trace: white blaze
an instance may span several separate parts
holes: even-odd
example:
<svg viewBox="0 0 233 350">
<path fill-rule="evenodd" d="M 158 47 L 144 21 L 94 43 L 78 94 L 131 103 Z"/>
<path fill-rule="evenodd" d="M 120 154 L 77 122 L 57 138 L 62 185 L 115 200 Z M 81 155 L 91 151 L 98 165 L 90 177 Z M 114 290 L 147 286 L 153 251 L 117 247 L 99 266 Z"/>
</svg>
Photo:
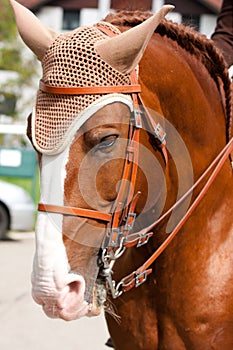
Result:
<svg viewBox="0 0 233 350">
<path fill-rule="evenodd" d="M 42 212 L 39 212 L 36 227 L 36 251 L 34 259 L 34 263 L 32 277 L 32 293 L 35 301 L 44 306 L 45 311 L 49 316 L 54 317 L 58 316 L 56 308 L 63 309 L 71 306 L 67 303 L 73 303 L 73 306 L 77 306 L 75 316 L 66 314 L 62 316 L 67 319 L 76 318 L 81 316 L 87 312 L 87 305 L 84 301 L 85 282 L 83 278 L 77 274 L 69 273 L 70 268 L 62 238 L 62 215 Z M 42 155 L 41 174 L 41 195 L 40 202 L 48 204 L 64 205 L 64 190 L 65 168 L 68 152 L 68 148 L 60 154 L 56 156 L 50 156 Z M 76 296 L 72 292 L 72 298 L 70 285 L 76 283 Z"/>
<path fill-rule="evenodd" d="M 85 284 L 84 278 L 78 274 L 70 273 L 70 268 L 62 235 L 62 224 L 63 218 L 62 214 L 56 214 L 44 212 L 39 212 L 36 227 L 36 250 L 33 267 L 32 278 L 32 295 L 36 302 L 42 305 L 47 315 L 51 317 L 60 317 L 69 320 L 78 318 L 86 314 L 91 314 L 90 307 L 84 300 Z M 59 149 L 46 151 L 40 150 L 36 143 L 35 134 L 35 111 L 32 117 L 32 132 L 33 142 L 38 151 L 42 153 L 41 162 L 41 181 L 40 185 L 41 191 L 40 202 L 44 204 L 59 205 L 64 206 L 64 183 L 66 176 L 66 165 L 69 158 L 69 151 L 77 131 L 93 114 L 106 105 L 115 102 L 120 102 L 126 104 L 132 111 L 132 101 L 130 97 L 119 94 L 110 94 L 112 95 L 102 97 L 91 105 L 76 118 L 74 122 L 68 130 L 62 145 Z"/>
</svg>

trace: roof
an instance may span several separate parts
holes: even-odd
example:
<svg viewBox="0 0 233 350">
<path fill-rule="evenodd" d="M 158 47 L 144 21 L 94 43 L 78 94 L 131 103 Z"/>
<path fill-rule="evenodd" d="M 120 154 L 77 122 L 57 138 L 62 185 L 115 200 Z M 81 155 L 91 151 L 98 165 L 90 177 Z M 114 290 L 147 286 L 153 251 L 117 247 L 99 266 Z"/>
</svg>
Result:
<svg viewBox="0 0 233 350">
<path fill-rule="evenodd" d="M 32 10 L 35 9 L 39 8 L 51 2 L 52 2 L 52 0 L 48 1 L 50 0 L 19 0 L 17 1 L 26 7 Z"/>
<path fill-rule="evenodd" d="M 90 8 L 94 8 L 98 7 L 98 0 L 18 0 L 19 4 L 20 3 L 29 9 L 33 11 L 35 11 L 46 5 L 52 6 L 56 6 L 61 7 L 67 9 L 73 9 Z"/>
<path fill-rule="evenodd" d="M 45 5 L 55 5 L 57 1 L 55 0 L 18 0 L 21 4 L 28 8 L 32 10 L 36 10 Z M 195 2 L 199 3 L 203 5 L 212 11 L 216 13 L 220 11 L 222 0 L 192 0 Z M 86 4 L 88 5 L 89 0 L 86 0 Z M 66 3 L 70 2 L 68 1 L 70 0 L 66 0 Z M 78 6 L 78 1 L 77 4 Z M 137 0 L 133 0 L 135 1 Z M 184 1 L 186 0 L 182 0 Z"/>
<path fill-rule="evenodd" d="M 211 10 L 215 12 L 219 12 L 221 8 L 222 2 L 222 0 L 196 0 Z"/>
</svg>

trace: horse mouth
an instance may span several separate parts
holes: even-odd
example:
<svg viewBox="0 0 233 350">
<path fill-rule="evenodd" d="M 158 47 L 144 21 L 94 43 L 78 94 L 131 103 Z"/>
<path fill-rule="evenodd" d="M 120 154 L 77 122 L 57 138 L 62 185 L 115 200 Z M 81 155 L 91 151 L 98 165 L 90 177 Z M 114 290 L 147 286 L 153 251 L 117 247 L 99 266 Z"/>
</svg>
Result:
<svg viewBox="0 0 233 350">
<path fill-rule="evenodd" d="M 92 298 L 90 302 L 85 301 L 80 303 L 70 305 L 69 302 L 63 304 L 63 300 L 59 301 L 55 298 L 54 300 L 49 298 L 45 300 L 40 300 L 35 297 L 33 298 L 37 303 L 41 305 L 46 315 L 51 318 L 60 318 L 67 321 L 77 319 L 83 316 L 91 317 L 100 315 L 101 312 L 105 309 L 105 305 L 107 297 L 107 294 L 105 282 L 103 279 L 97 279 L 94 286 Z"/>
</svg>

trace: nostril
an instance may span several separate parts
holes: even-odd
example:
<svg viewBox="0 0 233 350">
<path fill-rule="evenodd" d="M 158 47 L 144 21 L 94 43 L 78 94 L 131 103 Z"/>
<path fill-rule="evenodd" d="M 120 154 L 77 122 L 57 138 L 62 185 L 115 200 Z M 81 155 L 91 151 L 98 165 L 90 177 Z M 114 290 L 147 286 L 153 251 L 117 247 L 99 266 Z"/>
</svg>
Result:
<svg viewBox="0 0 233 350">
<path fill-rule="evenodd" d="M 69 292 L 68 292 L 70 296 L 74 294 L 76 296 L 82 294 L 82 286 L 81 282 L 77 281 L 72 281 L 74 282 L 69 283 L 69 285 L 67 286 L 69 290 Z"/>
<path fill-rule="evenodd" d="M 58 300 L 57 301 L 57 305 L 60 310 L 59 317 L 65 320 L 69 320 L 76 319 L 84 315 L 88 312 L 88 307 L 87 303 L 85 303 L 84 299 L 85 283 L 82 277 L 80 276 L 81 280 L 74 280 L 67 284 L 67 285 L 63 290 Z"/>
<path fill-rule="evenodd" d="M 70 292 L 74 292 L 78 293 L 80 289 L 81 285 L 81 283 L 76 281 L 72 282 L 69 284 L 69 286 Z"/>
<path fill-rule="evenodd" d="M 67 310 L 71 309 L 74 305 L 78 305 L 84 301 L 84 297 L 85 283 L 82 277 L 82 276 L 71 274 L 69 275 L 70 281 L 71 282 L 66 281 L 68 282 L 66 286 L 61 292 L 58 302 L 59 307 L 64 308 L 68 309 Z"/>
<path fill-rule="evenodd" d="M 33 298 L 36 302 L 42 306 L 47 316 L 52 317 L 52 318 L 57 317 L 61 318 L 65 320 L 73 320 L 82 317 L 88 313 L 88 303 L 84 301 L 85 283 L 84 278 L 80 275 L 73 273 L 68 273 L 66 276 L 60 277 L 52 280 L 51 284 L 49 285 L 42 284 L 34 286 L 32 290 L 32 294 Z"/>
</svg>

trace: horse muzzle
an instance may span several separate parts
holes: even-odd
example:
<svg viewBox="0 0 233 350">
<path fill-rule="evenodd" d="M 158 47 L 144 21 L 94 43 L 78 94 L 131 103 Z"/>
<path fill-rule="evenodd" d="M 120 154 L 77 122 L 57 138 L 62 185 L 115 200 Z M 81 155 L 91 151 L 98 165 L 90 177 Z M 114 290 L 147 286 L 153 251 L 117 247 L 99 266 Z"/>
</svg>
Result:
<svg viewBox="0 0 233 350">
<path fill-rule="evenodd" d="M 60 318 L 68 321 L 77 319 L 88 314 L 90 310 L 90 307 L 86 301 L 84 300 L 85 282 L 82 276 L 70 273 L 62 280 L 56 281 L 56 285 L 50 278 L 50 282 L 43 282 L 36 277 L 37 278 L 32 277 L 32 296 L 36 303 L 42 306 L 44 311 L 48 317 L 55 318 Z"/>
<path fill-rule="evenodd" d="M 47 316 L 54 318 L 61 318 L 65 320 L 74 320 L 86 315 L 91 316 L 96 314 L 97 312 L 92 304 L 94 304 L 92 298 L 87 302 L 85 296 L 87 285 L 82 275 L 71 271 L 69 265 L 65 248 L 60 230 L 58 225 L 54 225 L 54 221 L 49 219 L 49 215 L 39 214 L 37 219 L 36 252 L 34 258 L 32 277 L 32 296 L 36 303 L 42 306 Z"/>
</svg>

